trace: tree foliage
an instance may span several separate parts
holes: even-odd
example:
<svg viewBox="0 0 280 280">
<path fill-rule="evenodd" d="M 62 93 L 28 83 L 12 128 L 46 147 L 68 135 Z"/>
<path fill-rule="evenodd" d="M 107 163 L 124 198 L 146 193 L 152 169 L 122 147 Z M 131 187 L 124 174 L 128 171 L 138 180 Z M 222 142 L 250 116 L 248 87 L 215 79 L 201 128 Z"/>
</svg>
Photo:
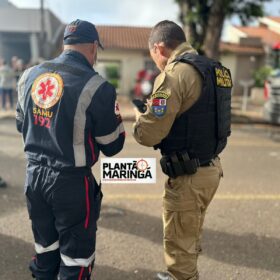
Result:
<svg viewBox="0 0 280 280">
<path fill-rule="evenodd" d="M 255 81 L 255 86 L 258 87 L 263 87 L 265 82 L 271 74 L 273 69 L 269 66 L 262 66 L 253 73 L 253 77 Z"/>
<path fill-rule="evenodd" d="M 203 50 L 211 56 L 216 56 L 218 51 L 217 45 L 214 41 L 220 40 L 221 35 L 225 19 L 237 15 L 243 25 L 248 24 L 251 20 L 264 15 L 264 3 L 272 0 L 175 0 L 180 8 L 179 18 L 183 25 L 186 32 L 194 46 L 200 50 Z"/>
</svg>

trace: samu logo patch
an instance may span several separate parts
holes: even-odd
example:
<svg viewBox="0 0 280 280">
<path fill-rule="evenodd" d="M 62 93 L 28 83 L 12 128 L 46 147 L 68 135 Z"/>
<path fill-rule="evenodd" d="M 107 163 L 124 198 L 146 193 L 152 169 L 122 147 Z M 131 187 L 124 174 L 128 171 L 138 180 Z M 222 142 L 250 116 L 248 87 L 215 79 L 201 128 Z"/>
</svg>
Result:
<svg viewBox="0 0 280 280">
<path fill-rule="evenodd" d="M 60 75 L 53 73 L 45 73 L 36 78 L 36 79 L 33 84 L 32 89 L 31 95 L 34 102 L 37 106 L 43 109 L 48 109 L 54 106 L 60 99 L 62 97 L 64 84 L 62 79 Z"/>
</svg>

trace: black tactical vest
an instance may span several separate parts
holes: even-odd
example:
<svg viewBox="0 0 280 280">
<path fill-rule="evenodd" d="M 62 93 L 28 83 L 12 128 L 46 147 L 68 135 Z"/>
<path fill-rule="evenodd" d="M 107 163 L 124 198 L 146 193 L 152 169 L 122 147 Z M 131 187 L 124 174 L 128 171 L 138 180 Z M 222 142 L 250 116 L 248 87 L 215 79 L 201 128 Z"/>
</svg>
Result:
<svg viewBox="0 0 280 280">
<path fill-rule="evenodd" d="M 201 163 L 209 161 L 220 153 L 225 147 L 227 143 L 227 138 L 231 132 L 231 93 L 232 83 L 230 71 L 218 62 L 200 55 L 190 54 L 186 54 L 179 57 L 174 61 L 191 64 L 200 74 L 202 78 L 202 91 L 199 100 L 188 110 L 182 114 L 175 121 L 167 137 L 161 141 L 161 143 L 154 148 L 160 148 L 162 155 L 169 155 L 175 152 L 187 151 L 190 157 L 199 159 Z"/>
</svg>

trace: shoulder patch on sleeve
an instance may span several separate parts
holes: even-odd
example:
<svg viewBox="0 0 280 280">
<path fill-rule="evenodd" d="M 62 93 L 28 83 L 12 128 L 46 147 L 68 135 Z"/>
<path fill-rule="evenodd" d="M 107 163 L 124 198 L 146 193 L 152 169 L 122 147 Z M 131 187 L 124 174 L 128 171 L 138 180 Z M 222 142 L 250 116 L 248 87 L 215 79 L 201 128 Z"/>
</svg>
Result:
<svg viewBox="0 0 280 280">
<path fill-rule="evenodd" d="M 152 99 L 158 98 L 163 99 L 167 99 L 169 98 L 171 94 L 167 92 L 162 91 L 158 91 L 152 94 Z"/>
<path fill-rule="evenodd" d="M 160 117 L 164 116 L 167 110 L 167 100 L 170 96 L 170 93 L 169 93 L 162 91 L 158 91 L 154 93 L 153 93 L 151 97 L 152 101 L 151 107 L 153 115 Z"/>
</svg>

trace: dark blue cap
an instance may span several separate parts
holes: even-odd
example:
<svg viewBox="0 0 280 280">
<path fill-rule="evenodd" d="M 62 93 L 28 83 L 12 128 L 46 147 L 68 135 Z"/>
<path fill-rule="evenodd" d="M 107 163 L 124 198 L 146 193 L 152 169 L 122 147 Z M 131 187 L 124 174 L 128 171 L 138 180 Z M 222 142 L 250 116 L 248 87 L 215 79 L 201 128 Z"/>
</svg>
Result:
<svg viewBox="0 0 280 280">
<path fill-rule="evenodd" d="M 64 44 L 66 45 L 70 45 L 86 43 L 93 43 L 97 41 L 99 45 L 103 50 L 103 47 L 100 41 L 98 33 L 96 27 L 91 23 L 90 22 L 77 19 L 66 26 L 64 34 Z"/>
</svg>

